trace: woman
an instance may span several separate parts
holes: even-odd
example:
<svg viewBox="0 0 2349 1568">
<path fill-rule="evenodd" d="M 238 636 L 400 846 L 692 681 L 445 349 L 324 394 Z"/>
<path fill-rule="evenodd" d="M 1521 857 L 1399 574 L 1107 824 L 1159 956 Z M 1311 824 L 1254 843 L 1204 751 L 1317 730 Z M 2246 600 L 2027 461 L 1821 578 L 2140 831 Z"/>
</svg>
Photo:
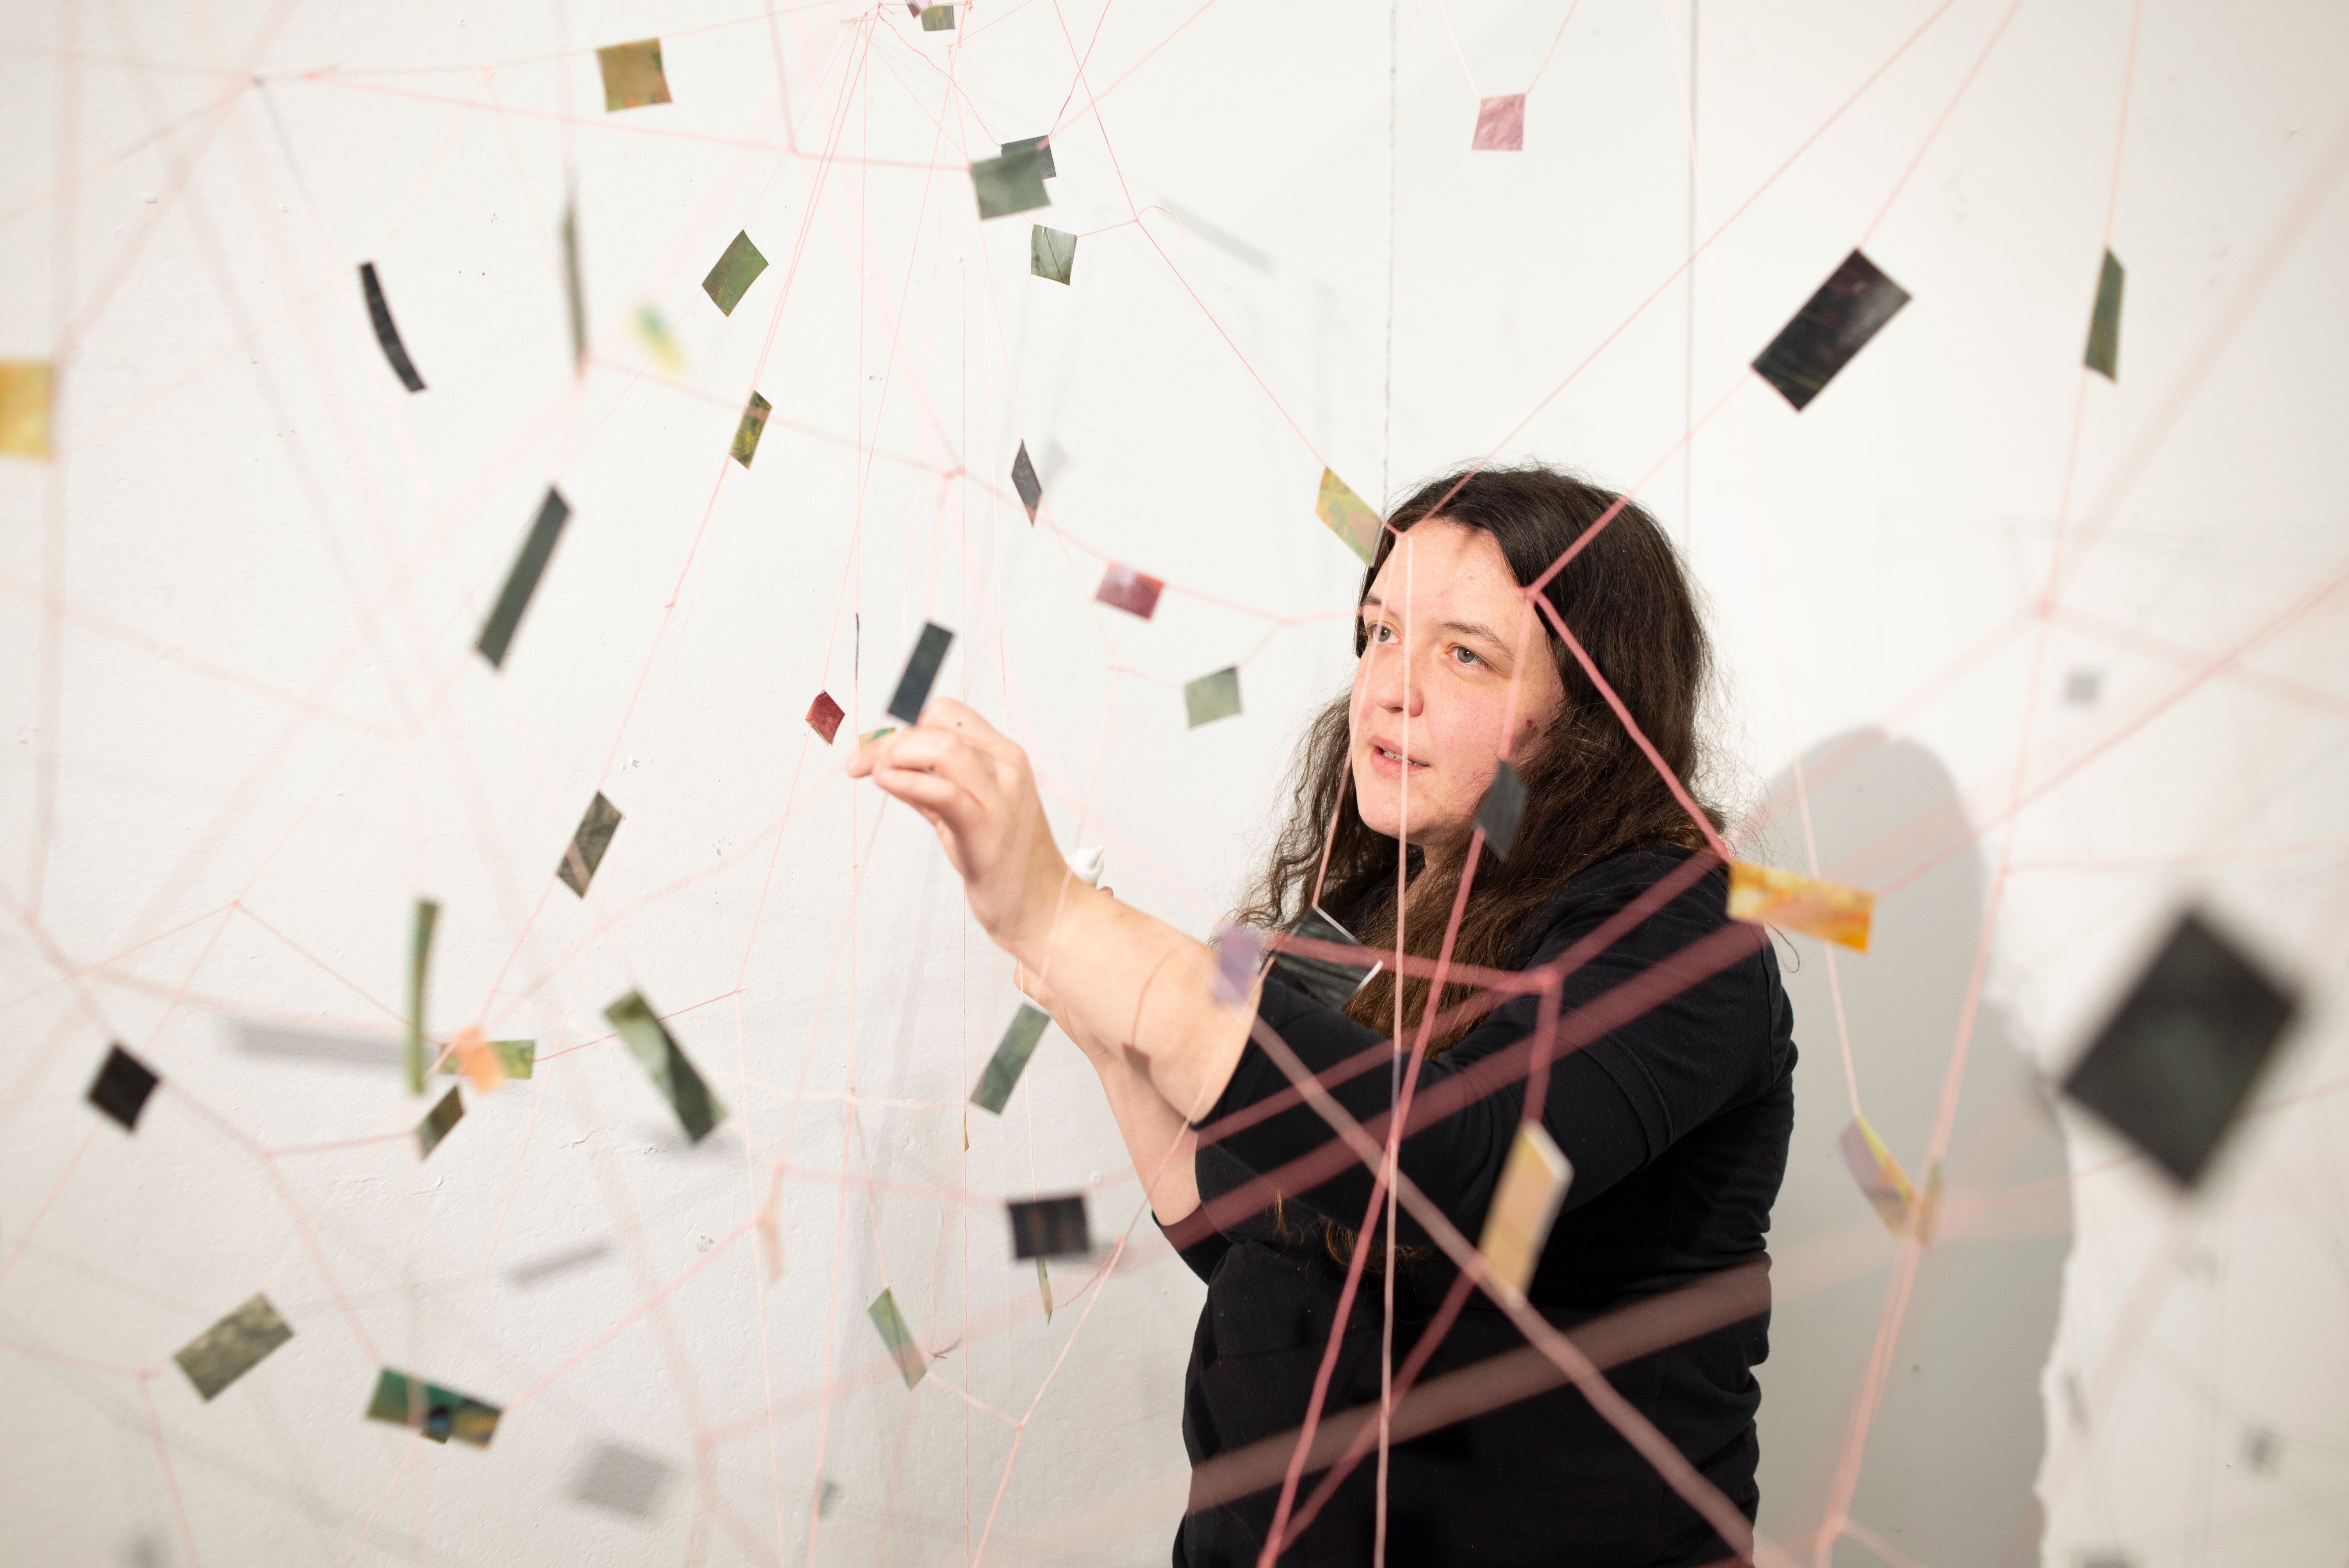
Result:
<svg viewBox="0 0 2349 1568">
<path fill-rule="evenodd" d="M 1431 966 L 1385 965 L 1351 997 L 1278 961 L 1235 1001 L 1212 948 L 1076 882 L 1055 849 L 1022 752 L 957 703 L 934 702 L 918 726 L 863 748 L 849 765 L 933 822 L 980 923 L 1095 1068 L 1158 1219 L 1209 1286 L 1186 1384 L 1185 1430 L 1195 1490 L 1174 1552 L 1177 1564 L 1254 1564 L 1278 1524 L 1284 1563 L 1368 1563 L 1381 1535 L 1389 1562 L 1667 1565 L 1706 1563 L 1744 1549 L 1757 1503 L 1754 1365 L 1766 1354 L 1766 1230 L 1793 1124 L 1791 1015 L 1767 942 L 1724 919 L 1725 877 L 1707 838 L 1608 700 L 1609 691 L 1677 779 L 1694 774 L 1707 640 L 1671 543 L 1643 511 L 1565 473 L 1532 466 L 1454 474 L 1424 486 L 1392 516 L 1361 594 L 1354 686 L 1309 729 L 1291 814 L 1243 917 L 1284 931 L 1315 907 L 1363 940 L 1363 965 L 1402 952 L 1490 970 L 1547 967 L 1559 978 L 1558 1027 L 1537 1040 L 1538 998 L 1447 982 L 1430 1016 Z M 1599 1410 L 1493 1297 L 1461 1283 L 1456 1248 L 1478 1237 L 1542 1061 L 1538 1119 L 1574 1171 L 1525 1302 L 1601 1365 L 1615 1394 Z M 1380 1140 L 1398 1094 L 1413 1094 L 1398 1164 L 1415 1202 L 1391 1212 L 1362 1158 L 1332 1158 L 1330 1108 L 1299 1102 L 1283 1057 Z M 1504 857 L 1476 830 L 1477 810 L 1506 760 L 1525 785 L 1524 816 Z M 1418 1347 L 1420 1402 L 1393 1406 L 1388 1453 L 1346 1460 L 1374 1435 L 1385 1367 L 1403 1368 Z M 1285 1510 L 1281 1479 L 1311 1410 L 1323 1433 Z M 1606 683 L 1602 692 L 1531 602 L 1534 583 Z M 1422 1205 L 1441 1215 L 1456 1252 L 1442 1252 Z"/>
</svg>

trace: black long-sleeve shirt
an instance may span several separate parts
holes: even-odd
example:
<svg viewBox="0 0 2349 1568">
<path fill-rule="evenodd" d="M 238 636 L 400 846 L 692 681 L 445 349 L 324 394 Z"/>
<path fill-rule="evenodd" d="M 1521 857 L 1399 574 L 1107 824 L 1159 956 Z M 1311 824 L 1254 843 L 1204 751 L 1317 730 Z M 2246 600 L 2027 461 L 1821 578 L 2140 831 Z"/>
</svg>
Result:
<svg viewBox="0 0 2349 1568">
<path fill-rule="evenodd" d="M 1763 932 L 1726 921 L 1723 872 L 1689 878 L 1683 851 L 1661 848 L 1616 856 L 1576 876 L 1527 927 L 1515 965 L 1530 968 L 1583 947 L 1562 985 L 1558 1037 L 1541 1123 L 1575 1167 L 1564 1206 L 1527 1288 L 1528 1301 L 1607 1368 L 1608 1379 L 1751 1519 L 1756 1508 L 1754 1365 L 1766 1355 L 1766 1232 L 1793 1123 L 1791 1012 Z M 1281 1470 L 1305 1414 L 1344 1283 L 1319 1220 L 1362 1232 L 1373 1176 L 1359 1161 L 1329 1161 L 1330 1126 L 1304 1103 L 1260 1114 L 1292 1085 L 1263 1047 L 1251 1042 L 1203 1130 L 1196 1166 L 1204 1209 L 1169 1232 L 1209 1287 L 1186 1382 L 1185 1435 L 1195 1470 L 1194 1502 L 1174 1548 L 1177 1564 L 1253 1564 L 1270 1527 Z M 1708 1562 L 1728 1554 L 1719 1539 L 1481 1294 L 1475 1293 L 1423 1371 L 1419 1406 L 1399 1411 L 1388 1484 L 1388 1558 L 1405 1563 L 1557 1563 L 1635 1568 Z M 1448 1052 L 1423 1066 L 1400 1156 L 1402 1171 L 1470 1241 L 1477 1238 L 1521 1117 L 1538 999 L 1528 995 L 1495 1008 Z M 1392 1088 L 1383 1037 L 1284 984 L 1277 968 L 1265 985 L 1257 1016 L 1381 1141 Z M 1323 1408 L 1329 1429 L 1297 1495 L 1302 1506 L 1350 1426 L 1345 1414 L 1380 1399 L 1381 1282 L 1367 1275 L 1351 1309 Z M 1374 1464 L 1362 1462 L 1280 1559 L 1293 1564 L 1369 1561 Z M 1405 1266 L 1396 1281 L 1394 1357 L 1401 1365 L 1457 1275 L 1442 1255 Z M 1669 877 L 1687 885 L 1607 940 L 1600 929 Z M 1282 1193 L 1277 1211 L 1233 1195 L 1262 1176 Z M 1396 1241 L 1413 1246 L 1429 1239 L 1403 1210 Z"/>
</svg>

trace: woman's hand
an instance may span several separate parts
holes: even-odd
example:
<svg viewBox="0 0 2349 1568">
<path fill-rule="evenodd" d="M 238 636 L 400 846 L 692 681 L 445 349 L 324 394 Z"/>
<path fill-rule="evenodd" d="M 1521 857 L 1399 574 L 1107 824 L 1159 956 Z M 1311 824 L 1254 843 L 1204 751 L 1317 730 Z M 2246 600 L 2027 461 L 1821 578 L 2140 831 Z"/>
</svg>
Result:
<svg viewBox="0 0 2349 1568">
<path fill-rule="evenodd" d="M 964 881 L 969 907 L 990 939 L 1015 957 L 1041 965 L 1044 944 L 1058 912 L 1070 901 L 1100 897 L 1075 877 L 1056 848 L 1024 751 L 957 701 L 942 698 L 930 702 L 918 724 L 861 745 L 846 764 L 850 778 L 871 778 L 879 788 L 914 808 L 933 826 L 950 862 Z"/>
</svg>

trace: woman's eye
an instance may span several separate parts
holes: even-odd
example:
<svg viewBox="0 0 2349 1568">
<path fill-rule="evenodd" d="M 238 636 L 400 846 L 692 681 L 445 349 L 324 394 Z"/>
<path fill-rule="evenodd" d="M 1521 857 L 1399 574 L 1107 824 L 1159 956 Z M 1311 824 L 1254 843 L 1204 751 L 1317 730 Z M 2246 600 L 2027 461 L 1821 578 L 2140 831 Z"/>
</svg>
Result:
<svg viewBox="0 0 2349 1568">
<path fill-rule="evenodd" d="M 1384 643 L 1393 640 L 1393 628 L 1384 624 L 1381 624 L 1373 629 L 1372 637 L 1375 642 Z"/>
<path fill-rule="evenodd" d="M 1454 646 L 1454 652 L 1458 660 L 1464 665 L 1477 665 L 1483 662 L 1476 654 L 1464 646 Z"/>
</svg>

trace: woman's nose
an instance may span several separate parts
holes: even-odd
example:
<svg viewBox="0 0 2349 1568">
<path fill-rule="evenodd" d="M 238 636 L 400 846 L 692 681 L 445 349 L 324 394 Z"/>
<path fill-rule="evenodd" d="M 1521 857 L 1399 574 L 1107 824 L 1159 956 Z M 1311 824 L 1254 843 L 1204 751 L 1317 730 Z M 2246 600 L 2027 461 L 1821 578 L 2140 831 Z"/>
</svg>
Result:
<svg viewBox="0 0 2349 1568">
<path fill-rule="evenodd" d="M 1379 710 L 1417 716 L 1424 707 L 1424 683 L 1411 667 L 1403 643 L 1374 645 L 1368 654 L 1369 674 L 1366 691 L 1371 704 Z"/>
</svg>

